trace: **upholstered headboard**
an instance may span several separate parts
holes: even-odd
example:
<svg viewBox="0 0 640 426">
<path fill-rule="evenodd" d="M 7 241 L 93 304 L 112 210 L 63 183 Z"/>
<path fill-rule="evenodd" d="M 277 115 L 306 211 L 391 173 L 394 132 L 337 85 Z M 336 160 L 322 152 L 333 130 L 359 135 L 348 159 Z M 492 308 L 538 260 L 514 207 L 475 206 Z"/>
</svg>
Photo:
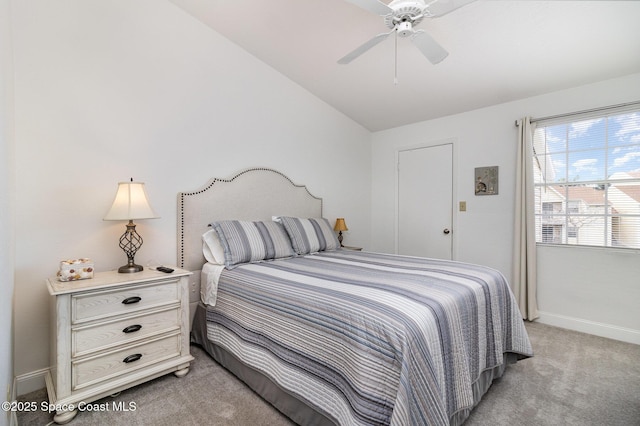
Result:
<svg viewBox="0 0 640 426">
<path fill-rule="evenodd" d="M 278 171 L 266 168 L 252 168 L 239 173 L 229 179 L 214 178 L 198 190 L 178 193 L 178 221 L 177 225 L 178 259 L 177 266 L 194 272 L 200 270 L 206 261 L 202 253 L 202 235 L 209 229 L 207 225 L 216 220 L 271 220 L 273 216 L 322 217 L 322 199 L 312 195 L 305 186 L 294 184 L 292 180 Z M 199 278 L 199 274 L 194 274 Z"/>
</svg>

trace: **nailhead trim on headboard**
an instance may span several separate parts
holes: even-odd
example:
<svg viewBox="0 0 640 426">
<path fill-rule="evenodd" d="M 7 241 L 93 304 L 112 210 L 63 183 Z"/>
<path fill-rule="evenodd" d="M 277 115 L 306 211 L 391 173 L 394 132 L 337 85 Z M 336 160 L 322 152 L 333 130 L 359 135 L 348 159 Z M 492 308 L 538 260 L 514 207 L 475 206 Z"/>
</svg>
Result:
<svg viewBox="0 0 640 426">
<path fill-rule="evenodd" d="M 185 198 L 187 197 L 200 195 L 214 187 L 217 182 L 221 182 L 228 183 L 233 181 L 239 177 L 251 172 L 268 172 L 275 173 L 286 179 L 294 188 L 303 188 L 310 197 L 319 201 L 320 203 L 320 212 L 323 212 L 322 199 L 311 194 L 306 186 L 295 184 L 289 177 L 278 171 L 273 169 L 256 167 L 245 170 L 228 179 L 212 178 L 205 186 L 198 190 L 189 192 L 180 192 L 178 195 L 179 238 L 178 245 L 178 265 L 181 269 L 185 267 L 185 222 L 184 218 L 185 214 L 184 208 Z"/>
</svg>

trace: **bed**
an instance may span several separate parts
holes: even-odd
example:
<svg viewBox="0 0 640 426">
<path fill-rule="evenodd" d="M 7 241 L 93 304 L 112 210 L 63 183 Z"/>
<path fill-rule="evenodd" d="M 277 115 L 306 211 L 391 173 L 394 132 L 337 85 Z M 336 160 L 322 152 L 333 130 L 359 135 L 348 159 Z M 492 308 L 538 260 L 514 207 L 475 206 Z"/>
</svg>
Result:
<svg viewBox="0 0 640 426">
<path fill-rule="evenodd" d="M 244 171 L 228 179 L 213 179 L 200 189 L 178 194 L 178 266 L 194 271 L 192 310 L 192 341 L 202 346 L 210 355 L 296 423 L 303 425 L 461 425 L 495 379 L 502 376 L 508 364 L 534 355 L 517 304 L 502 274 L 490 268 L 458 262 L 341 249 L 328 221 L 322 218 L 322 200 L 278 171 L 258 167 Z"/>
</svg>

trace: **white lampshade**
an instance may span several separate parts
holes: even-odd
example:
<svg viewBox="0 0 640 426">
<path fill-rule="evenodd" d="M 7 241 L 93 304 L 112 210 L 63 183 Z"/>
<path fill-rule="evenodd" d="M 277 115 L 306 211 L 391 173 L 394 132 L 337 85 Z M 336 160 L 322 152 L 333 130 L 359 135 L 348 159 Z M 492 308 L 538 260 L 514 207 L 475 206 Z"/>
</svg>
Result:
<svg viewBox="0 0 640 426">
<path fill-rule="evenodd" d="M 120 182 L 118 185 L 118 190 L 112 205 L 104 220 L 129 220 L 159 218 L 152 209 L 149 203 L 145 188 L 144 183 L 130 181 L 132 182 Z"/>
</svg>

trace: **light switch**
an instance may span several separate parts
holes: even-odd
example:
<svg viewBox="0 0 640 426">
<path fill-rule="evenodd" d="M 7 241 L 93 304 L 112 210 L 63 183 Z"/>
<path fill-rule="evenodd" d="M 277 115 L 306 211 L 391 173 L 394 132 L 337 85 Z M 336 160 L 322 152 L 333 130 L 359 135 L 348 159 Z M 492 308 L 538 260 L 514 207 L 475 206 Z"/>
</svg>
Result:
<svg viewBox="0 0 640 426">
<path fill-rule="evenodd" d="M 463 212 L 466 211 L 467 207 L 466 205 L 466 201 L 460 201 L 459 204 L 459 211 Z"/>
</svg>

